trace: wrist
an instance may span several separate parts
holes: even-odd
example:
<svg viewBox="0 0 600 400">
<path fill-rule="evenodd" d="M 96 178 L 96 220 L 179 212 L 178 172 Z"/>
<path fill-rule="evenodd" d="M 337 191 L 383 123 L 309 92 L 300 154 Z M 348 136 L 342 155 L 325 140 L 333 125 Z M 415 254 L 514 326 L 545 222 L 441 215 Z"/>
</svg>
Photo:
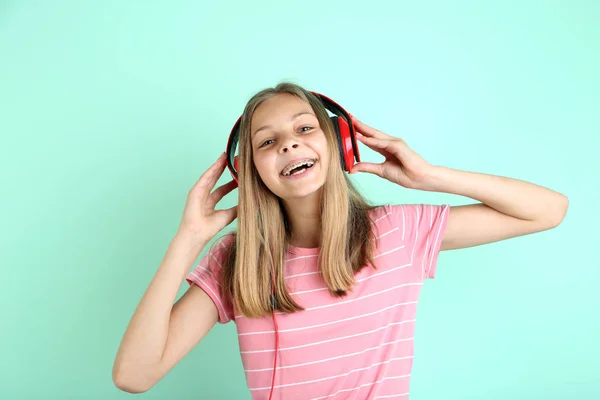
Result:
<svg viewBox="0 0 600 400">
<path fill-rule="evenodd" d="M 433 166 L 428 170 L 426 182 L 427 190 L 437 192 L 462 195 L 465 189 L 464 185 L 465 179 L 469 178 L 465 174 L 465 172 L 442 166 Z"/>
<path fill-rule="evenodd" d="M 172 241 L 172 245 L 179 247 L 186 247 L 193 251 L 201 252 L 202 250 L 210 240 L 210 239 L 196 232 L 192 232 L 181 229 L 179 229 L 176 234 Z"/>
<path fill-rule="evenodd" d="M 445 167 L 431 165 L 424 173 L 420 189 L 426 191 L 439 192 L 443 192 L 445 188 L 444 182 L 445 176 Z"/>
</svg>

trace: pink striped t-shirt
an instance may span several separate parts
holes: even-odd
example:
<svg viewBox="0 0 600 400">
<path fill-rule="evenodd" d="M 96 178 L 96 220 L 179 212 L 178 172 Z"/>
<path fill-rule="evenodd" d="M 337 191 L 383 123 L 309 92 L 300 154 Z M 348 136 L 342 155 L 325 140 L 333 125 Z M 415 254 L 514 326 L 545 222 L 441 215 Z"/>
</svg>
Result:
<svg viewBox="0 0 600 400">
<path fill-rule="evenodd" d="M 279 351 L 273 399 L 408 399 L 412 365 L 416 311 L 420 292 L 425 279 L 434 277 L 437 260 L 449 212 L 448 205 L 394 205 L 386 204 L 371 211 L 371 217 L 380 245 L 375 254 L 376 270 L 368 266 L 356 274 L 357 285 L 346 297 L 337 298 L 330 295 L 316 265 L 319 248 L 304 248 L 290 247 L 285 260 L 285 279 L 292 297 L 306 310 L 288 315 L 276 313 L 279 336 Z M 187 275 L 186 280 L 199 286 L 210 296 L 218 309 L 220 323 L 235 322 L 247 385 L 253 399 L 268 399 L 271 386 L 275 341 L 274 329 L 272 317 L 253 319 L 242 316 L 229 299 L 224 299 L 220 288 L 221 263 L 226 247 L 232 244 L 233 237 L 231 233 L 217 240 L 201 260 L 198 266 Z"/>
</svg>

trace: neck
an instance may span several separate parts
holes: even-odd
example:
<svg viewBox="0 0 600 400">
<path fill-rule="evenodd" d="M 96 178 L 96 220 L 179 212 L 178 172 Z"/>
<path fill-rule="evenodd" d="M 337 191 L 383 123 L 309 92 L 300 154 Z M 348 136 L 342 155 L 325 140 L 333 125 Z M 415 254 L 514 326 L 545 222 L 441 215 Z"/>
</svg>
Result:
<svg viewBox="0 0 600 400">
<path fill-rule="evenodd" d="M 317 193 L 306 198 L 294 199 L 282 201 L 284 206 L 287 217 L 290 225 L 291 235 L 290 241 L 293 246 L 303 248 L 314 248 L 320 246 L 321 226 L 321 214 L 320 199 Z"/>
</svg>

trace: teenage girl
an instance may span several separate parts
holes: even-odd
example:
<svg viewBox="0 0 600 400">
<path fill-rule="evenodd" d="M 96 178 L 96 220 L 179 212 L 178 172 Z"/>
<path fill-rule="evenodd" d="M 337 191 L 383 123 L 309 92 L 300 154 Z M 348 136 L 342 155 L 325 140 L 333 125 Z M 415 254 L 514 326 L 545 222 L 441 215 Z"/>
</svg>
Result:
<svg viewBox="0 0 600 400">
<path fill-rule="evenodd" d="M 450 193 L 475 199 L 476 204 L 461 206 L 410 204 L 371 205 L 360 195 L 343 169 L 336 131 L 318 95 L 290 82 L 257 93 L 247 104 L 240 120 L 238 177 L 210 192 L 228 164 L 223 153 L 189 191 L 181 224 L 127 328 L 114 363 L 113 380 L 119 389 L 133 393 L 147 391 L 193 348 L 216 323 L 235 322 L 248 389 L 253 399 L 408 399 L 417 303 L 424 280 L 434 277 L 439 251 L 475 246 L 550 229 L 557 226 L 566 214 L 568 199 L 560 193 L 516 179 L 457 170 L 429 164 L 401 139 L 382 132 L 351 117 L 358 141 L 386 157 L 382 164 L 358 163 L 347 169 L 350 173 L 367 172 L 409 189 Z M 190 268 L 209 241 L 238 217 L 238 228 L 218 239 L 194 269 Z M 215 211 L 216 204 L 237 186 L 239 190 L 238 206 Z M 179 287 L 185 279 L 190 285 L 186 293 L 175 303 Z"/>
</svg>

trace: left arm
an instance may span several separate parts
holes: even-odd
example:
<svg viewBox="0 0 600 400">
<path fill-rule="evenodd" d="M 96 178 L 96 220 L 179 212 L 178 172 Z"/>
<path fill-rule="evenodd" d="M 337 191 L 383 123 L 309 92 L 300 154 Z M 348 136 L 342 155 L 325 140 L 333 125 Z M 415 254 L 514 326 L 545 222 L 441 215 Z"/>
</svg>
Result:
<svg viewBox="0 0 600 400">
<path fill-rule="evenodd" d="M 421 189 L 456 194 L 478 200 L 479 204 L 451 207 L 441 250 L 448 250 L 475 246 L 551 229 L 559 225 L 565 216 L 568 206 L 568 198 L 562 194 L 534 184 L 511 178 L 457 170 L 443 167 L 429 167 L 420 185 Z"/>
<path fill-rule="evenodd" d="M 465 171 L 430 165 L 401 139 L 388 135 L 354 119 L 353 125 L 357 132 L 355 137 L 367 146 L 385 156 L 385 162 L 378 164 L 361 162 L 353 167 L 350 173 L 365 172 L 374 174 L 407 188 L 456 194 L 478 200 L 478 204 L 451 207 L 442 244 L 441 250 L 464 248 L 493 242 L 542 231 L 555 227 L 564 219 L 568 206 L 568 198 L 562 194 L 534 184 L 510 178 Z"/>
</svg>

